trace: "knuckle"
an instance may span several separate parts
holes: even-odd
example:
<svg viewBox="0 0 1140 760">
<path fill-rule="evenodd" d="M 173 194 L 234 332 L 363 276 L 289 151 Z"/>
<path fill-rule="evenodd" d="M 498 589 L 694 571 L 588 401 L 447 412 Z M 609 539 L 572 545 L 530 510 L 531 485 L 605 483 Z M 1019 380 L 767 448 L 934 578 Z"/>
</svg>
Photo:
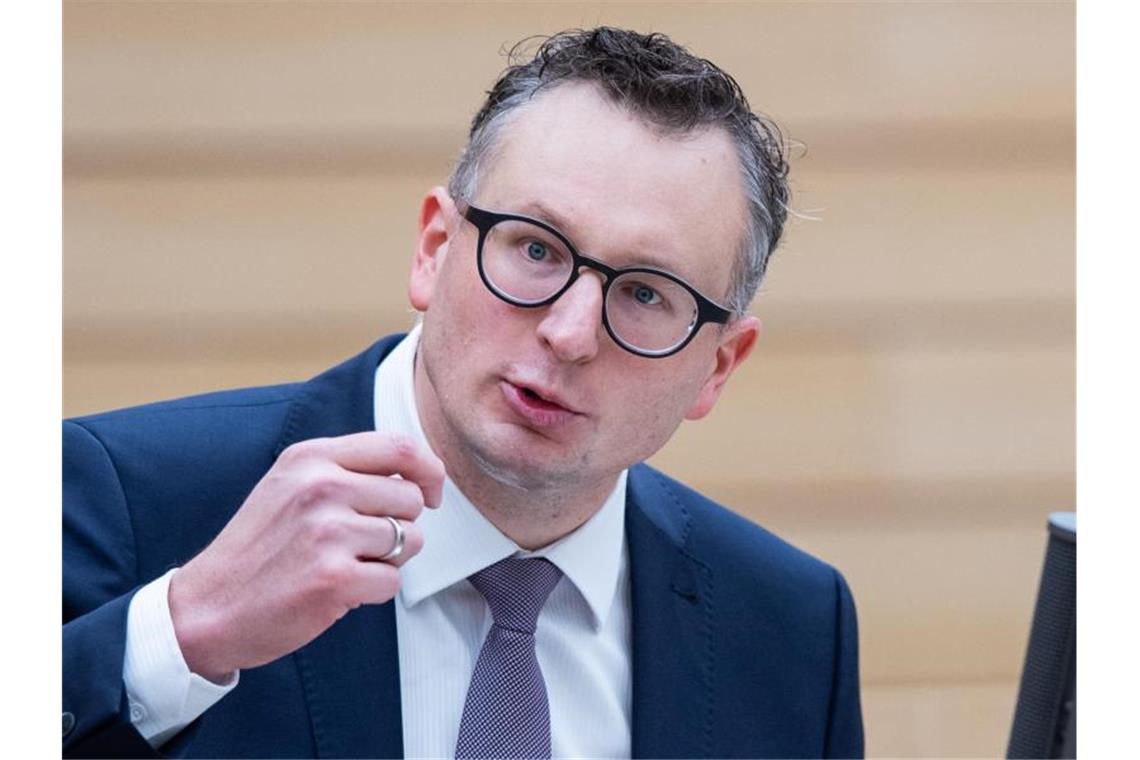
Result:
<svg viewBox="0 0 1140 760">
<path fill-rule="evenodd" d="M 341 543 L 345 537 L 346 530 L 340 520 L 335 519 L 331 516 L 315 512 L 311 512 L 303 518 L 305 533 L 310 543 L 317 547 L 324 547 Z"/>
<path fill-rule="evenodd" d="M 401 577 L 398 571 L 393 568 L 391 572 L 386 572 L 381 575 L 377 582 L 377 586 L 376 590 L 381 599 L 390 599 L 396 596 L 400 590 L 401 582 Z"/>
<path fill-rule="evenodd" d="M 419 485 L 406 481 L 395 481 L 401 488 L 396 494 L 398 498 L 394 501 L 399 508 L 402 516 L 408 519 L 414 520 L 421 514 L 424 508 L 424 495 Z"/>
<path fill-rule="evenodd" d="M 280 466 L 286 466 L 298 459 L 300 454 L 296 448 L 301 444 L 293 444 L 283 449 L 275 462 Z"/>
<path fill-rule="evenodd" d="M 313 572 L 313 579 L 318 591 L 324 593 L 333 591 L 344 586 L 350 578 L 351 572 L 351 564 L 339 558 L 333 557 L 323 557 L 317 564 Z"/>
<path fill-rule="evenodd" d="M 408 557 L 413 556 L 419 553 L 423 547 L 424 543 L 424 539 L 423 534 L 419 527 L 414 524 L 405 526 L 405 547 L 404 552 Z"/>
<path fill-rule="evenodd" d="M 278 459 L 282 464 L 290 465 L 320 456 L 325 448 L 325 439 L 319 438 L 314 438 L 296 442 L 284 449 Z"/>
<path fill-rule="evenodd" d="M 397 461 L 402 462 L 406 462 L 412 459 L 417 455 L 418 447 L 411 437 L 404 434 L 395 433 L 390 435 L 389 440 L 393 458 Z"/>
<path fill-rule="evenodd" d="M 323 473 L 309 476 L 302 481 L 298 495 L 300 503 L 306 507 L 313 507 L 336 499 L 342 487 L 333 475 Z"/>
<path fill-rule="evenodd" d="M 412 502 L 410 507 L 408 510 L 408 517 L 411 521 L 417 519 L 422 513 L 424 509 L 424 501 L 421 494 L 417 492 L 417 498 Z"/>
</svg>

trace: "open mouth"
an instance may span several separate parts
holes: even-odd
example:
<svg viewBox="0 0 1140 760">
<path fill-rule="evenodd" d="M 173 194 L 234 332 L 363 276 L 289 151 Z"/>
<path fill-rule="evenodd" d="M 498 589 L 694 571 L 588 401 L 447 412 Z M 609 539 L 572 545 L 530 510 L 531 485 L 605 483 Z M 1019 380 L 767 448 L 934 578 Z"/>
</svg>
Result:
<svg viewBox="0 0 1140 760">
<path fill-rule="evenodd" d="M 583 416 L 579 413 L 543 396 L 531 388 L 515 384 L 504 379 L 501 383 L 502 391 L 509 407 L 529 426 L 535 429 L 552 429 L 571 424 Z"/>
<path fill-rule="evenodd" d="M 568 411 L 566 408 L 557 403 L 544 398 L 531 389 L 520 386 L 521 395 L 524 400 L 537 407 L 553 411 L 560 410 Z"/>
</svg>

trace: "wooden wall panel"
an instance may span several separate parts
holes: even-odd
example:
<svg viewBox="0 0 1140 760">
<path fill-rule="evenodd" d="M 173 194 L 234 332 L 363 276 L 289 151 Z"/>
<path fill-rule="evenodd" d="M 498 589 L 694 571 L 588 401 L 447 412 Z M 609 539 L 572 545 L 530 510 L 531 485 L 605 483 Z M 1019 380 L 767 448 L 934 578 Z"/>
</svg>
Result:
<svg viewBox="0 0 1140 760">
<path fill-rule="evenodd" d="M 934 757 L 939 758 L 1004 757 L 1008 741 L 1008 729 L 1016 699 L 1016 682 L 981 682 L 944 685 L 864 687 L 864 714 L 867 727 L 866 746 L 868 757 Z"/>
<path fill-rule="evenodd" d="M 504 66 L 499 51 L 524 37 L 570 27 L 609 23 L 665 32 L 711 58 L 739 79 L 758 107 L 792 123 L 898 123 L 967 119 L 982 123 L 1072 119 L 1074 77 L 1074 7 L 1072 3 L 994 4 L 872 3 L 191 3 L 65 2 L 65 124 L 101 132 L 146 131 L 174 132 L 350 129 L 361 126 L 412 131 L 465 125 L 493 76 Z"/>
<path fill-rule="evenodd" d="M 766 326 L 761 343 L 709 419 L 684 427 L 654 462 L 845 571 L 860 611 L 868 750 L 876 756 L 997 756 L 1004 750 L 1045 540 L 1045 515 L 1074 505 L 1074 4 L 696 3 L 64 3 L 64 410 L 71 415 L 219 388 L 306 378 L 412 320 L 404 293 L 419 200 L 426 188 L 444 181 L 481 94 L 504 64 L 499 48 L 532 33 L 605 22 L 665 31 L 736 75 L 755 104 L 804 144 L 793 160 L 794 217 L 754 309 Z"/>
<path fill-rule="evenodd" d="M 406 302 L 403 287 L 414 242 L 420 199 L 430 186 L 446 182 L 445 161 L 413 173 L 333 175 L 77 176 L 64 184 L 67 312 L 110 319 L 142 310 L 151 315 L 204 316 L 223 312 L 293 314 L 297 309 L 368 312 Z M 808 161 L 796 178 L 795 208 L 817 219 L 792 219 L 754 308 L 758 315 L 779 317 L 770 326 L 771 339 L 780 341 L 788 331 L 811 329 L 812 319 L 831 318 L 832 324 L 803 339 L 821 341 L 837 326 L 836 311 L 876 320 L 863 334 L 880 343 L 910 326 L 916 340 L 946 344 L 959 334 L 967 345 L 992 341 L 1021 318 L 1035 321 L 1042 306 L 1068 309 L 1074 302 L 1073 178 L 1070 171 L 1037 170 L 967 173 L 927 171 L 917 175 L 841 174 L 814 171 Z M 1049 323 L 1037 338 L 1023 330 L 1017 341 L 1071 343 L 1072 331 Z M 860 323 L 847 323 L 845 341 L 857 341 Z M 998 315 L 976 311 L 991 304 L 1005 310 Z M 942 319 L 947 310 L 956 310 L 953 322 Z M 894 326 L 891 310 L 906 318 Z"/>
</svg>

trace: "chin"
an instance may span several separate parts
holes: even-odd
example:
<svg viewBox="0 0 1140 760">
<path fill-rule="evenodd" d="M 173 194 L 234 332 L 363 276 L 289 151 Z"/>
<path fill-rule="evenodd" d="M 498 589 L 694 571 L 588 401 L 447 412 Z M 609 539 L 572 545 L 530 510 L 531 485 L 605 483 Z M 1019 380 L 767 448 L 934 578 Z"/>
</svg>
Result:
<svg viewBox="0 0 1140 760">
<path fill-rule="evenodd" d="M 571 486 L 581 481 L 585 471 L 584 456 L 578 465 L 569 469 L 565 466 L 573 457 L 563 455 L 553 468 L 549 453 L 544 461 L 539 458 L 543 455 L 532 448 L 528 450 L 515 449 L 503 455 L 489 452 L 483 447 L 472 445 L 467 446 L 468 456 L 486 476 L 503 485 L 523 490 L 534 491 Z"/>
</svg>

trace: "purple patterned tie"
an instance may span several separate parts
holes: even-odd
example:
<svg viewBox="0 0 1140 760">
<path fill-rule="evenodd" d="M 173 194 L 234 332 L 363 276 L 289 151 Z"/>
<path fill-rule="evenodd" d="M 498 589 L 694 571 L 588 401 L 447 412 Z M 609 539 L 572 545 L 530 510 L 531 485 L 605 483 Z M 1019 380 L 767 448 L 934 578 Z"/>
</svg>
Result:
<svg viewBox="0 0 1140 760">
<path fill-rule="evenodd" d="M 545 683 L 536 655 L 535 631 L 538 617 L 549 595 L 562 577 L 561 571 L 547 560 L 506 558 L 473 575 L 469 579 L 486 600 L 493 618 L 493 623 L 478 657 L 467 695 L 459 731 L 455 758 L 549 758 L 551 753 L 549 705 Z"/>
</svg>

